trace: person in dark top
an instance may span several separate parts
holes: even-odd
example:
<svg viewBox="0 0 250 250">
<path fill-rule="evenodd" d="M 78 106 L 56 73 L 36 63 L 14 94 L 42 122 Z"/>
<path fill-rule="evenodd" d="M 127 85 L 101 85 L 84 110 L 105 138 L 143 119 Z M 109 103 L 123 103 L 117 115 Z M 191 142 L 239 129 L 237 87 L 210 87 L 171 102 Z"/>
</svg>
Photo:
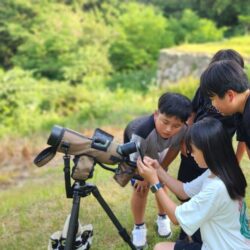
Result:
<svg viewBox="0 0 250 250">
<path fill-rule="evenodd" d="M 246 143 L 246 147 L 249 158 L 250 158 L 250 92 L 248 79 L 246 74 L 240 65 L 234 61 L 226 60 L 214 62 L 202 73 L 201 78 L 200 84 L 201 92 L 209 97 L 213 105 L 224 115 L 228 115 L 237 114 L 237 131 L 239 134 L 241 139 Z"/>
<path fill-rule="evenodd" d="M 208 96 L 204 96 L 201 92 L 200 88 L 198 88 L 192 101 L 193 111 L 191 118 L 189 121 L 189 125 L 201 120 L 206 117 L 212 117 L 217 119 L 221 121 L 225 129 L 229 134 L 232 138 L 236 130 L 236 124 L 237 120 L 235 115 L 228 116 L 224 116 L 213 106 L 211 101 Z M 186 154 L 185 150 L 182 150 L 181 159 L 180 165 L 178 173 L 178 180 L 179 180 L 185 183 L 193 180 L 202 174 L 205 170 L 199 167 L 193 158 L 190 154 Z M 235 61 L 237 63 L 244 69 L 244 61 L 241 55 L 237 51 L 230 49 L 226 49 L 224 50 L 220 50 L 215 54 L 211 60 L 210 65 L 214 62 L 226 59 Z M 237 148 L 236 154 L 239 161 L 242 157 L 245 150 L 245 144 L 242 140 L 241 135 L 237 132 L 237 139 L 239 142 Z M 199 230 L 193 234 L 192 239 L 195 242 L 202 242 Z M 182 240 L 186 238 L 187 236 L 181 228 L 179 239 Z"/>
<path fill-rule="evenodd" d="M 166 169 L 179 152 L 187 127 L 186 122 L 191 113 L 192 109 L 191 101 L 186 97 L 180 94 L 172 93 L 165 93 L 159 98 L 158 105 L 158 110 L 151 115 L 137 118 L 128 124 L 124 132 L 124 142 L 133 141 L 140 147 L 143 156 L 148 156 L 161 162 L 162 166 Z M 141 181 L 132 179 L 131 183 L 133 187 L 133 192 L 131 202 L 131 208 L 134 220 L 134 227 L 132 233 L 132 242 L 136 247 L 141 249 L 147 245 L 147 238 L 146 240 L 147 230 L 144 220 L 144 216 L 146 207 L 147 197 L 149 189 L 149 183 L 146 181 Z M 158 209 L 158 216 L 156 222 L 158 235 L 164 237 L 169 237 L 171 234 L 170 221 L 161 205 L 156 198 Z M 130 155 L 130 160 L 136 162 L 139 156 L 138 152 Z"/>
</svg>

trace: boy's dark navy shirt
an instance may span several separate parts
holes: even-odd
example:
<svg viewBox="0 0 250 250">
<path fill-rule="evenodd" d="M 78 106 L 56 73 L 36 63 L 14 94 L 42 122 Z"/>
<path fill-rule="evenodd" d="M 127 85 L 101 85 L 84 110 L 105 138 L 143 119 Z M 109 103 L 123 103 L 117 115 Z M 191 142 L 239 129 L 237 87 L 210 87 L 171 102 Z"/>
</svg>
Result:
<svg viewBox="0 0 250 250">
<path fill-rule="evenodd" d="M 247 100 L 244 108 L 244 112 L 242 114 L 238 114 L 237 119 L 238 124 L 237 129 L 237 133 L 240 140 L 244 141 L 249 149 L 250 149 L 250 95 Z"/>
</svg>

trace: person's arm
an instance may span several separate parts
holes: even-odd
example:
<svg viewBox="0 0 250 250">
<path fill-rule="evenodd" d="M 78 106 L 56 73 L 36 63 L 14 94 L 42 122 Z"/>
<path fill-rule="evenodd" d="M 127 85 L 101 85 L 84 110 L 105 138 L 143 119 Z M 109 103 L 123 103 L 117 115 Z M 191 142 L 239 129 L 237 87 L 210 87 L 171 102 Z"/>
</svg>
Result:
<svg viewBox="0 0 250 250">
<path fill-rule="evenodd" d="M 177 225 L 179 223 L 178 222 L 175 215 L 175 211 L 177 206 L 169 197 L 163 189 L 164 188 L 162 188 L 157 191 L 156 192 L 155 194 L 161 204 L 165 210 L 168 216 L 173 223 Z M 147 157 L 144 158 L 144 164 L 139 158 L 137 162 L 138 170 L 141 176 L 142 176 L 152 185 L 159 183 L 159 179 L 157 174 L 157 170 L 147 162 Z"/>
<path fill-rule="evenodd" d="M 156 192 L 155 194 L 158 199 L 158 200 L 166 212 L 166 213 L 171 221 L 176 225 L 178 225 L 179 224 L 175 215 L 175 211 L 177 206 L 170 198 L 166 192 L 165 192 L 163 188 L 162 188 L 157 191 Z M 151 185 L 158 183 L 160 181 L 156 181 L 154 184 L 152 181 Z"/>
<path fill-rule="evenodd" d="M 168 169 L 169 166 L 174 160 L 177 156 L 180 150 L 178 149 L 172 148 L 170 147 L 167 152 L 164 158 L 161 163 L 161 164 L 164 169 Z"/>
<path fill-rule="evenodd" d="M 239 163 L 240 163 L 246 150 L 246 147 L 245 142 L 241 141 L 239 141 L 237 145 L 236 154 L 237 159 Z"/>
<path fill-rule="evenodd" d="M 180 181 L 171 176 L 161 167 L 157 167 L 157 163 L 153 163 L 156 164 L 152 167 L 157 168 L 157 174 L 160 181 L 164 184 L 166 184 L 169 189 L 182 200 L 186 200 L 186 199 L 190 198 L 185 192 L 183 186 L 183 182 Z"/>
<path fill-rule="evenodd" d="M 166 184 L 167 187 L 176 195 L 181 199 L 185 200 L 186 199 L 190 198 L 186 193 L 184 190 L 183 186 L 183 182 L 180 181 L 169 175 L 161 166 L 157 160 L 152 159 L 148 157 L 144 157 L 144 160 L 145 164 L 152 166 L 157 171 L 157 175 L 162 184 Z"/>
</svg>

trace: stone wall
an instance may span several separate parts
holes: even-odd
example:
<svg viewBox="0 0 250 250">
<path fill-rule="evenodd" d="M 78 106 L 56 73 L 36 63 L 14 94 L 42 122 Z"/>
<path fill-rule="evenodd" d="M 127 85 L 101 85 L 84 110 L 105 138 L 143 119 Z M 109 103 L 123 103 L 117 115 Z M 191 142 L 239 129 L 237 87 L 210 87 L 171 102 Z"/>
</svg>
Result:
<svg viewBox="0 0 250 250">
<path fill-rule="evenodd" d="M 157 78 L 157 82 L 159 86 L 165 86 L 170 83 L 174 83 L 178 81 L 183 77 L 192 76 L 199 78 L 199 77 L 203 71 L 208 65 L 213 55 L 204 54 L 200 53 L 191 53 L 175 51 L 170 49 L 162 49 L 160 53 L 158 61 Z"/>
</svg>

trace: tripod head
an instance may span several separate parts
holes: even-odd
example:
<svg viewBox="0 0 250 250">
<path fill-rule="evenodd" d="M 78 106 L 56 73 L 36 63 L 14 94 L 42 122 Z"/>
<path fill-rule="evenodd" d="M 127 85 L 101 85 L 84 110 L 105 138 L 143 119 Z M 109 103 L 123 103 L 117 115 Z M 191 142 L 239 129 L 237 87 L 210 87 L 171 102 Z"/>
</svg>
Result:
<svg viewBox="0 0 250 250">
<path fill-rule="evenodd" d="M 96 129 L 92 138 L 87 137 L 75 131 L 55 125 L 52 130 L 47 142 L 50 147 L 47 148 L 40 152 L 34 160 L 35 165 L 39 167 L 46 165 L 49 161 L 53 159 L 57 152 L 63 153 L 67 156 L 72 154 L 74 157 L 74 165 L 71 177 L 77 181 L 84 181 L 92 177 L 94 169 L 96 163 L 108 170 L 115 172 L 114 178 L 120 186 L 125 186 L 134 175 L 135 174 L 136 164 L 129 161 L 129 155 L 137 151 L 138 147 L 133 141 L 125 144 L 119 144 L 113 141 L 113 136 L 100 129 Z M 118 168 L 116 169 L 108 167 L 103 164 L 109 164 L 111 165 L 118 164 Z"/>
</svg>

